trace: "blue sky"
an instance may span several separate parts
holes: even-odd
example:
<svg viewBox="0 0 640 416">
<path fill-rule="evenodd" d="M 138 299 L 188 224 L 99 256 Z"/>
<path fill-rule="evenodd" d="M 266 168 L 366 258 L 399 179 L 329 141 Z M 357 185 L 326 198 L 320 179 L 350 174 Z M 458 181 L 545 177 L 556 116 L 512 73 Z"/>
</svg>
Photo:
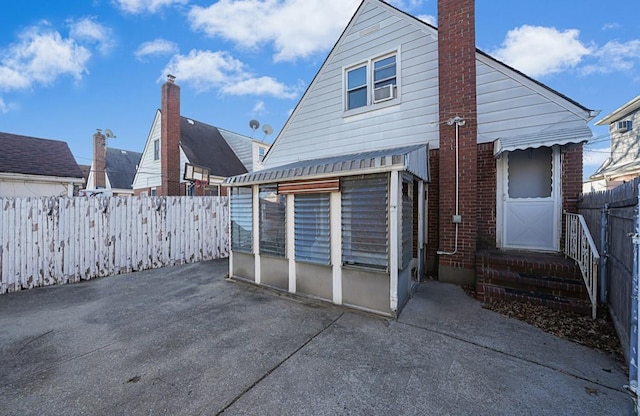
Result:
<svg viewBox="0 0 640 416">
<path fill-rule="evenodd" d="M 22 0 L 18 2 L 4 2 L 0 19 L 0 131 L 66 141 L 79 164 L 90 164 L 94 130 L 110 128 L 117 136 L 108 146 L 142 152 L 155 112 L 160 104 L 160 87 L 168 72 L 177 76 L 176 83 L 181 86 L 182 115 L 250 136 L 249 119 L 256 119 L 274 127 L 275 133 L 265 137 L 260 128 L 252 136 L 272 142 L 359 4 L 361 0 Z M 602 110 L 596 121 L 640 93 L 640 2 L 628 0 L 534 1 L 493 0 L 476 2 L 476 40 L 479 48 L 593 110 Z M 608 153 L 608 128 L 592 126 L 595 138 L 585 157 L 585 176 L 593 172 Z M 432 23 L 437 23 L 437 0 L 393 0 L 388 3 Z"/>
</svg>

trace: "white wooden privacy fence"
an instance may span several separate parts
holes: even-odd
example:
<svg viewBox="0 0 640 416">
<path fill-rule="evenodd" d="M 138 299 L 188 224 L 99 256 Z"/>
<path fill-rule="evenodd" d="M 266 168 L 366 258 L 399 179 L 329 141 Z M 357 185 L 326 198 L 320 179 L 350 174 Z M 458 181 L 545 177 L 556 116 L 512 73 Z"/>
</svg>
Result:
<svg viewBox="0 0 640 416">
<path fill-rule="evenodd" d="M 75 197 L 49 198 L 0 198 L 0 293 L 42 286 L 64 283 L 185 263 L 204 261 L 228 256 L 228 199 L 224 197 L 122 197 L 100 198 Z"/>
</svg>

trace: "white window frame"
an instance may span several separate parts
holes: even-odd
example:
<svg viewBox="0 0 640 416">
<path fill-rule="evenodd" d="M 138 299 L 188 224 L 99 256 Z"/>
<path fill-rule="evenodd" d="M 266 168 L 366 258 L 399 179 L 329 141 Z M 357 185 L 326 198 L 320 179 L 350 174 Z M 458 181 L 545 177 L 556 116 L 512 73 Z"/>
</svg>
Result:
<svg viewBox="0 0 640 416">
<path fill-rule="evenodd" d="M 390 106 L 399 104 L 401 101 L 401 53 L 400 47 L 384 53 L 379 54 L 364 60 L 362 60 L 355 64 L 343 67 L 342 88 L 342 100 L 343 116 L 349 116 Z M 374 80 L 374 67 L 375 63 L 393 56 L 395 56 L 395 65 L 396 69 L 395 80 L 395 86 L 393 89 L 393 98 L 378 101 L 374 103 L 374 87 L 376 82 Z M 349 102 L 348 74 L 352 71 L 364 67 L 366 67 L 366 79 L 367 101 L 366 105 L 350 109 L 348 108 Z M 386 78 L 391 80 L 391 77 Z"/>
<path fill-rule="evenodd" d="M 158 139 L 154 140 L 153 156 L 153 160 L 155 161 L 160 160 L 160 141 L 161 140 Z"/>
</svg>

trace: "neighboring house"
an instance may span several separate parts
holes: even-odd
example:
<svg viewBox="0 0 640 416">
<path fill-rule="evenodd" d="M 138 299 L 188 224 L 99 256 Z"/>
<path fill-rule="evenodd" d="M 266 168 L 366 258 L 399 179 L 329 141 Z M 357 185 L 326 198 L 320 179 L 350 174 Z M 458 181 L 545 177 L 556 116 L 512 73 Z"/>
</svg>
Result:
<svg viewBox="0 0 640 416">
<path fill-rule="evenodd" d="M 611 154 L 598 169 L 585 183 L 585 192 L 611 189 L 640 175 L 640 94 L 594 124 L 599 126 L 609 125 L 611 145 Z"/>
<path fill-rule="evenodd" d="M 133 188 L 136 195 L 225 195 L 226 189 L 219 186 L 227 177 L 262 169 L 262 158 L 270 145 L 253 139 L 185 117 L 180 115 L 180 87 L 174 83 L 174 76 L 169 76 L 167 81 L 162 86 L 161 109 L 157 110 L 134 181 Z"/>
<path fill-rule="evenodd" d="M 108 148 L 106 144 L 106 136 L 99 130 L 93 135 L 94 145 L 94 149 L 93 160 L 87 182 L 86 189 L 80 191 L 81 195 L 91 196 L 101 194 L 105 194 L 111 196 L 126 196 L 134 194 L 133 187 L 133 182 L 142 154 L 138 152 L 111 148 Z"/>
<path fill-rule="evenodd" d="M 0 132 L 0 197 L 29 197 L 52 196 L 74 196 L 74 189 L 84 184 L 83 175 L 66 142 L 25 136 Z"/>
<path fill-rule="evenodd" d="M 319 70 L 264 159 L 264 170 L 227 179 L 231 194 L 231 239 L 230 276 L 386 315 L 398 315 L 420 277 L 437 274 L 441 281 L 465 284 L 476 284 L 476 257 L 479 250 L 494 248 L 557 252 L 561 249 L 563 210 L 574 210 L 582 183 L 582 144 L 593 136 L 586 123 L 598 114 L 475 48 L 474 0 L 441 0 L 438 5 L 438 29 L 380 0 L 364 0 Z"/>
</svg>

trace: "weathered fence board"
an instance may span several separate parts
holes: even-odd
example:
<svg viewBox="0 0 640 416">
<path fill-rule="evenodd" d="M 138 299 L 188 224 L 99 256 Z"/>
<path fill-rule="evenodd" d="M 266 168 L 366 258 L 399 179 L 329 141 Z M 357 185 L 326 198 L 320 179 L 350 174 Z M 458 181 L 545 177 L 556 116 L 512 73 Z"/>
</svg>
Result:
<svg viewBox="0 0 640 416">
<path fill-rule="evenodd" d="M 578 205 L 578 212 L 584 216 L 597 247 L 601 257 L 606 261 L 606 274 L 607 304 L 623 348 L 627 357 L 629 356 L 629 340 L 631 325 L 631 304 L 633 259 L 633 242 L 631 236 L 634 232 L 634 220 L 637 213 L 637 191 L 640 178 L 619 186 L 611 190 L 585 194 Z M 603 218 L 602 210 L 605 210 L 605 245 L 603 248 L 600 236 Z"/>
<path fill-rule="evenodd" d="M 228 256 L 228 201 L 226 197 L 115 197 L 109 198 L 54 197 L 50 198 L 0 198 L 0 293 L 55 284 L 60 284 L 159 267 L 214 259 Z"/>
</svg>

